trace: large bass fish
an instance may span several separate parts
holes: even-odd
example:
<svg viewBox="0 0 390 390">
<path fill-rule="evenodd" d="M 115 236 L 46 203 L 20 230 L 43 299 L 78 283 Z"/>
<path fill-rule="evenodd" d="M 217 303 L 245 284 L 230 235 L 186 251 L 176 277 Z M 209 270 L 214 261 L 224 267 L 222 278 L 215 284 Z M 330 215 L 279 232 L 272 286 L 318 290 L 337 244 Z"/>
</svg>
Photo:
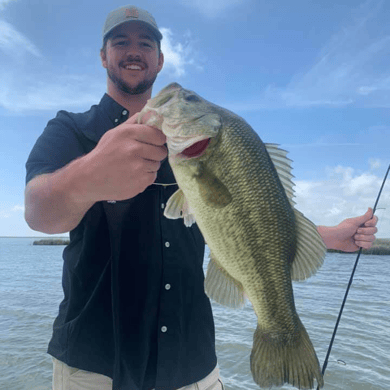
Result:
<svg viewBox="0 0 390 390">
<path fill-rule="evenodd" d="M 325 246 L 314 225 L 293 207 L 293 187 L 290 162 L 286 157 L 286 152 L 273 145 L 264 144 L 250 126 L 239 116 L 205 100 L 195 93 L 174 83 L 169 85 L 147 103 L 139 116 L 140 123 L 148 112 L 147 124 L 157 127 L 166 135 L 170 164 L 180 189 L 168 201 L 164 215 L 169 218 L 184 218 L 184 223 L 189 226 L 196 221 L 210 249 L 210 260 L 205 281 L 205 290 L 209 297 L 221 304 L 231 307 L 243 307 L 246 295 L 252 304 L 258 319 L 250 360 L 252 374 L 255 382 L 261 387 L 282 386 L 285 382 L 301 389 L 313 389 L 315 379 L 319 386 L 323 387 L 323 379 L 316 354 L 310 339 L 296 311 L 291 280 L 303 280 L 315 273 L 322 264 L 325 254 Z"/>
</svg>

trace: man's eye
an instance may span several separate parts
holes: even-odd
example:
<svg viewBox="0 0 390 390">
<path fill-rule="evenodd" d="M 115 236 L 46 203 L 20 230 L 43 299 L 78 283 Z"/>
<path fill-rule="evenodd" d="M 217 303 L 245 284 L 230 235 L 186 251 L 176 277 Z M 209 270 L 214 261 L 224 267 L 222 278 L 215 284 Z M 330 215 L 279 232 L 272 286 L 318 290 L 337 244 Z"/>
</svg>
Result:
<svg viewBox="0 0 390 390">
<path fill-rule="evenodd" d="M 114 45 L 117 45 L 122 46 L 126 44 L 126 42 L 124 41 L 119 41 Z"/>
</svg>

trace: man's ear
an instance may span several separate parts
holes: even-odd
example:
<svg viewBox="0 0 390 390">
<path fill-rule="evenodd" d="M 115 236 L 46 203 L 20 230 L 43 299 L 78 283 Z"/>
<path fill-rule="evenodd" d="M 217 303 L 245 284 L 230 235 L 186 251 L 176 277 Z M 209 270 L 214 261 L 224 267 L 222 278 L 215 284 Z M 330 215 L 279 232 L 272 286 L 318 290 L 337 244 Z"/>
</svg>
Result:
<svg viewBox="0 0 390 390">
<path fill-rule="evenodd" d="M 102 63 L 102 66 L 105 68 L 107 68 L 107 59 L 105 50 L 101 49 L 100 54 L 101 59 Z"/>
<path fill-rule="evenodd" d="M 163 67 L 164 61 L 164 56 L 162 52 L 160 52 L 158 63 L 158 72 L 160 72 Z"/>
</svg>

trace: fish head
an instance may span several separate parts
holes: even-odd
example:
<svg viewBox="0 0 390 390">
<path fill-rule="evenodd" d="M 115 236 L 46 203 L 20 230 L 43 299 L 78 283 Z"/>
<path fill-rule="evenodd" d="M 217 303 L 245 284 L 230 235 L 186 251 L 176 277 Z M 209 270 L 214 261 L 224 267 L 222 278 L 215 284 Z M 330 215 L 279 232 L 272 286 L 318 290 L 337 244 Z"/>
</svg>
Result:
<svg viewBox="0 0 390 390">
<path fill-rule="evenodd" d="M 216 138 L 222 127 L 221 116 L 213 110 L 213 105 L 194 92 L 183 88 L 178 83 L 172 83 L 160 91 L 154 98 L 150 99 L 140 114 L 141 118 L 147 112 L 152 111 L 153 115 L 147 124 L 160 128 L 167 138 L 167 144 L 170 157 L 170 160 L 185 160 L 197 158 L 204 154 L 209 145 L 211 140 Z"/>
</svg>

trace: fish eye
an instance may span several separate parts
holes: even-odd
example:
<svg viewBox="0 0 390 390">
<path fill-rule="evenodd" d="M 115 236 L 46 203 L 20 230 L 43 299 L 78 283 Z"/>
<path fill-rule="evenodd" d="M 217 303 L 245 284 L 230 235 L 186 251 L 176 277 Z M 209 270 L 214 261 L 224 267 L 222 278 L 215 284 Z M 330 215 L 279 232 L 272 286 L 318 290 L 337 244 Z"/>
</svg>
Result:
<svg viewBox="0 0 390 390">
<path fill-rule="evenodd" d="M 201 101 L 200 98 L 199 98 L 195 95 L 189 95 L 185 97 L 185 100 L 189 102 L 199 102 Z"/>
</svg>

